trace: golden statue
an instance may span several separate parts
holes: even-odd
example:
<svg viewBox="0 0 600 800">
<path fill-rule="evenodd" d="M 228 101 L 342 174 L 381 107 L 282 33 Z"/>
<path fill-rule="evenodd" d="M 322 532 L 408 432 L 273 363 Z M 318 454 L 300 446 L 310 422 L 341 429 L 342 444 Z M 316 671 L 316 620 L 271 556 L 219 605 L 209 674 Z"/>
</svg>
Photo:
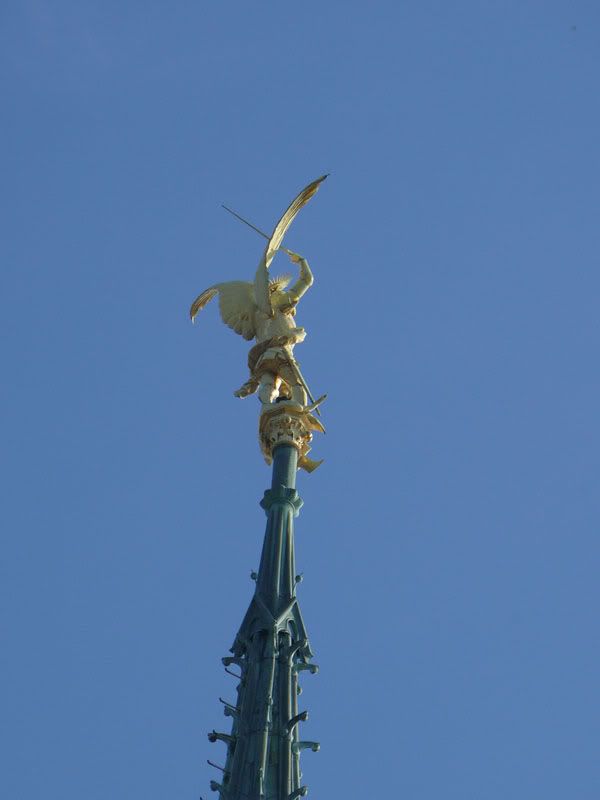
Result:
<svg viewBox="0 0 600 800">
<path fill-rule="evenodd" d="M 293 438 L 300 455 L 299 465 L 311 472 L 321 463 L 307 458 L 308 446 L 314 430 L 324 431 L 323 425 L 310 412 L 317 410 L 325 395 L 315 401 L 310 392 L 293 353 L 294 346 L 303 341 L 306 335 L 305 329 L 296 325 L 295 317 L 297 304 L 313 282 L 313 276 L 307 261 L 301 256 L 281 246 L 284 235 L 298 212 L 316 192 L 320 184 L 328 176 L 323 176 L 307 186 L 292 202 L 275 227 L 272 235 L 268 236 L 234 212 L 233 214 L 269 240 L 253 281 L 232 281 L 215 284 L 200 294 L 191 306 L 190 316 L 193 321 L 200 310 L 218 293 L 220 311 L 223 322 L 247 340 L 257 340 L 248 355 L 249 378 L 234 394 L 242 398 L 257 392 L 262 405 L 260 428 L 261 449 L 269 463 L 272 449 L 278 440 L 269 432 L 275 421 L 280 427 L 285 416 L 287 436 Z M 299 279 L 288 289 L 291 279 L 289 275 L 270 278 L 269 268 L 277 250 L 283 250 L 299 268 Z"/>
</svg>

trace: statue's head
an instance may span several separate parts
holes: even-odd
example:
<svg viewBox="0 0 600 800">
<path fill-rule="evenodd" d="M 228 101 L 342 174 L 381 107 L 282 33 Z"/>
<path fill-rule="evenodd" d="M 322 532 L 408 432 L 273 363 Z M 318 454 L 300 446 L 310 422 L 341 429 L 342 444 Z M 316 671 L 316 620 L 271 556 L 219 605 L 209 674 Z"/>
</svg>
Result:
<svg viewBox="0 0 600 800">
<path fill-rule="evenodd" d="M 282 275 L 269 279 L 269 291 L 272 298 L 278 294 L 276 293 L 283 293 L 291 280 L 291 276 L 286 274 Z"/>
</svg>

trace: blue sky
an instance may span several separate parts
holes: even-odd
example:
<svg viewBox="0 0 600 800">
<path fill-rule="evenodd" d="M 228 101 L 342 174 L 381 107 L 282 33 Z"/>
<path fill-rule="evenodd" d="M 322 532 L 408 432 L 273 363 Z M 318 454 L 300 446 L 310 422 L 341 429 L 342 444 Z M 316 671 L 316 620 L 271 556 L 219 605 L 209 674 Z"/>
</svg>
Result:
<svg viewBox="0 0 600 800">
<path fill-rule="evenodd" d="M 220 209 L 222 201 L 269 229 L 297 190 L 325 171 L 332 175 L 289 232 L 286 243 L 307 257 L 316 277 L 297 314 L 309 337 L 296 351 L 315 394 L 329 393 L 323 412 L 328 431 L 312 452 L 327 460 L 317 473 L 298 478 L 305 505 L 296 528 L 301 604 L 321 672 L 304 680 L 303 700 L 312 715 L 302 734 L 323 744 L 319 755 L 303 755 L 304 778 L 314 796 L 467 800 L 594 800 L 600 795 L 598 659 L 599 473 L 599 112 L 600 12 L 595 2 L 174 3 L 6 1 L 0 12 L 0 84 L 2 92 L 3 499 L 3 743 L 2 797 L 26 800 L 206 798 L 220 746 L 207 743 L 205 731 L 228 726 L 217 697 L 232 698 L 233 681 L 220 666 L 249 602 L 264 529 L 259 500 L 270 479 L 256 444 L 257 402 L 231 396 L 246 376 L 246 343 L 223 326 L 211 305 L 192 328 L 186 314 L 192 298 L 215 281 L 252 278 L 263 247 L 260 239 Z"/>
</svg>

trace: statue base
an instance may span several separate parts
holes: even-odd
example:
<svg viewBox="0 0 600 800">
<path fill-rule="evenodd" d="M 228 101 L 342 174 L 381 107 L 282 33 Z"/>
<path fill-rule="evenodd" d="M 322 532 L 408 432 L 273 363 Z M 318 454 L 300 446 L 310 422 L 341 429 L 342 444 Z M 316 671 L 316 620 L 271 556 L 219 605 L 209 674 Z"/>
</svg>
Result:
<svg viewBox="0 0 600 800">
<path fill-rule="evenodd" d="M 316 461 L 308 457 L 314 431 L 325 433 L 324 427 L 317 417 L 311 413 L 313 407 L 307 407 L 295 402 L 286 400 L 263 406 L 259 421 L 259 444 L 267 465 L 273 462 L 273 450 L 280 445 L 293 446 L 298 452 L 298 467 L 312 473 L 323 461 Z"/>
</svg>

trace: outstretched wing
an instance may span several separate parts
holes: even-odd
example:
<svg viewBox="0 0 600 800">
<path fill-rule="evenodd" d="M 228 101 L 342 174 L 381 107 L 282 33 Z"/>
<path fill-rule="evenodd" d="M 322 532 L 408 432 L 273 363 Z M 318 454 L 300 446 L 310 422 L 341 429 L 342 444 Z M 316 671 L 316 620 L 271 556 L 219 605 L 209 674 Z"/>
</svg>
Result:
<svg viewBox="0 0 600 800">
<path fill-rule="evenodd" d="M 235 281 L 214 285 L 199 295 L 191 306 L 190 315 L 193 322 L 196 315 L 218 293 L 220 297 L 220 309 L 223 322 L 249 341 L 256 335 L 254 313 L 259 309 L 270 316 L 273 316 L 269 287 L 269 266 L 275 254 L 280 247 L 286 232 L 302 207 L 314 196 L 320 185 L 328 176 L 326 174 L 313 181 L 296 196 L 277 223 L 269 240 L 262 259 L 258 267 L 254 283 Z"/>
<path fill-rule="evenodd" d="M 325 174 L 312 182 L 297 195 L 288 207 L 276 225 L 266 247 L 264 259 L 267 269 L 280 246 L 287 231 L 300 209 L 312 198 L 317 191 L 320 185 L 329 175 Z"/>
<path fill-rule="evenodd" d="M 190 317 L 192 322 L 194 322 L 196 316 L 200 310 L 202 310 L 219 291 L 217 286 L 213 286 L 206 290 L 197 297 L 192 304 L 190 310 Z"/>
<path fill-rule="evenodd" d="M 221 317 L 224 323 L 247 340 L 253 339 L 256 334 L 254 319 L 256 308 L 254 297 L 253 284 L 245 281 L 232 281 L 218 285 Z"/>
<path fill-rule="evenodd" d="M 193 321 L 200 310 L 205 307 L 215 295 L 219 293 L 219 301 L 220 311 L 223 322 L 247 340 L 253 339 L 256 334 L 254 319 L 256 308 L 254 297 L 254 284 L 244 281 L 232 281 L 214 285 L 198 296 L 190 308 L 190 316 Z"/>
<path fill-rule="evenodd" d="M 273 313 L 269 288 L 269 267 L 284 238 L 285 234 L 299 211 L 314 195 L 322 182 L 326 179 L 328 175 L 323 175 L 311 183 L 299 193 L 288 207 L 276 225 L 265 249 L 263 257 L 258 267 L 255 278 L 254 289 L 256 304 L 260 310 L 272 317 Z"/>
</svg>

